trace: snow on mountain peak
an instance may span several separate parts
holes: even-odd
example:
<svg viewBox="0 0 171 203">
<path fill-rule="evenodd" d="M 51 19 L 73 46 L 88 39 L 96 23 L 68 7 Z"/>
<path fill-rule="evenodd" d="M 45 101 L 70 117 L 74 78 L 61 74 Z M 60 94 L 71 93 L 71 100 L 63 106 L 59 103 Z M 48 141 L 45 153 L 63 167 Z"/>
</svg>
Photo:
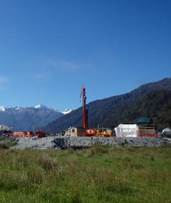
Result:
<svg viewBox="0 0 171 203">
<path fill-rule="evenodd" d="M 72 111 L 72 109 L 65 109 L 62 113 L 65 115 L 71 113 Z"/>
<path fill-rule="evenodd" d="M 7 107 L 3 106 L 0 106 L 0 112 L 11 111 L 15 111 L 19 112 L 24 111 L 31 108 L 37 110 L 50 110 L 60 113 L 60 111 L 56 109 L 47 107 L 47 106 L 40 104 L 36 104 L 38 105 L 28 107 L 12 106 L 5 106 Z M 67 113 L 71 113 L 69 112 L 72 111 L 67 109 L 63 112 L 67 114 Z"/>
<path fill-rule="evenodd" d="M 4 106 L 0 106 L 0 110 L 1 112 L 5 112 L 6 110 Z"/>
<path fill-rule="evenodd" d="M 45 106 L 42 106 L 44 105 L 39 104 L 37 105 L 33 108 L 38 109 L 39 109 Z"/>
</svg>

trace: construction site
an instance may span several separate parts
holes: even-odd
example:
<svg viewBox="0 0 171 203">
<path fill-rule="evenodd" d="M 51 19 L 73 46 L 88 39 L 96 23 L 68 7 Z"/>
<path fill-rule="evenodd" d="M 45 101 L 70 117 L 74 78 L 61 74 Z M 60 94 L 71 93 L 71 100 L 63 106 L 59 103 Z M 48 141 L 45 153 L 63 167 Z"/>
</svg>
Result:
<svg viewBox="0 0 171 203">
<path fill-rule="evenodd" d="M 144 117 L 137 119 L 137 122 L 132 124 L 121 124 L 114 128 L 115 129 L 105 128 L 89 128 L 88 123 L 88 111 L 86 103 L 87 99 L 86 93 L 86 89 L 84 86 L 81 91 L 82 105 L 82 127 L 71 127 L 64 132 L 64 136 L 81 137 L 79 136 L 94 137 L 114 137 L 112 136 L 119 137 L 158 137 L 157 133 L 156 133 L 154 124 L 153 123 L 152 119 L 145 117 Z"/>
<path fill-rule="evenodd" d="M 113 129 L 109 128 L 89 128 L 88 121 L 89 115 L 88 117 L 87 100 L 86 89 L 84 86 L 81 90 L 82 108 L 82 126 L 72 126 L 60 133 L 53 134 L 49 134 L 41 130 L 35 131 L 36 132 L 28 131 L 12 131 L 6 126 L 1 126 L 0 133 L 1 137 L 8 137 L 8 138 L 16 141 L 16 145 L 11 147 L 18 149 L 32 148 L 41 149 L 54 148 L 58 149 L 71 148 L 79 148 L 90 147 L 96 144 L 108 145 L 117 146 L 117 145 L 124 146 L 126 145 L 131 146 L 163 146 L 170 144 L 170 139 L 165 138 L 162 133 L 157 133 L 152 119 L 147 117 L 141 117 L 136 120 L 136 123 L 126 124 L 128 123 L 120 124 Z M 170 132 L 167 128 L 167 134 Z"/>
</svg>

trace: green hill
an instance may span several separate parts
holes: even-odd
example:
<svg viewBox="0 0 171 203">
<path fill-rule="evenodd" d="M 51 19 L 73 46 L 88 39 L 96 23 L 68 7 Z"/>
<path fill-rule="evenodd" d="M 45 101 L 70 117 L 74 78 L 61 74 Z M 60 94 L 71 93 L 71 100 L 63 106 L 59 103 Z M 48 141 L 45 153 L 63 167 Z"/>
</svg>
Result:
<svg viewBox="0 0 171 203">
<path fill-rule="evenodd" d="M 145 116 L 150 117 L 153 119 L 157 129 L 163 128 L 171 126 L 171 78 L 167 78 L 160 81 L 143 85 L 136 89 L 126 94 L 121 95 L 99 100 L 92 102 L 87 105 L 89 113 L 89 127 L 96 127 L 99 125 L 105 127 L 112 127 L 112 128 L 116 126 L 120 123 L 133 123 L 138 117 Z M 67 128 L 71 126 L 81 126 L 82 112 L 82 108 L 80 108 L 67 115 L 63 116 L 46 126 L 46 131 L 51 132 L 58 132 Z"/>
</svg>

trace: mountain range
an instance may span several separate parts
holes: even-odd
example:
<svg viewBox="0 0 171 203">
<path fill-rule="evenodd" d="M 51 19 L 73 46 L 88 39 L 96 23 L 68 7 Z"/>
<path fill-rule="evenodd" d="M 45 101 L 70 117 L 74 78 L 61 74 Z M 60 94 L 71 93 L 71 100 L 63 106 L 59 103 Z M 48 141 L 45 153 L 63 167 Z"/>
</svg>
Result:
<svg viewBox="0 0 171 203">
<path fill-rule="evenodd" d="M 34 130 L 39 129 L 51 122 L 64 115 L 64 114 L 60 112 L 42 105 L 37 105 L 34 107 L 8 107 L 0 106 L 0 125 L 7 125 L 11 130 L 20 131 L 18 130 L 26 131 L 30 131 Z"/>
<path fill-rule="evenodd" d="M 162 128 L 171 126 L 171 78 L 166 78 L 156 82 L 145 84 L 130 92 L 125 94 L 94 101 L 88 104 L 87 106 L 89 114 L 89 127 L 95 127 L 100 126 L 113 128 L 114 127 L 121 123 L 134 123 L 137 118 L 143 116 L 151 117 L 152 118 L 157 129 L 161 129 Z M 45 130 L 52 133 L 61 131 L 66 129 L 71 126 L 81 126 L 82 118 L 82 109 L 81 107 L 77 109 L 66 115 L 62 116 L 58 118 L 54 121 L 48 124 L 45 128 Z"/>
<path fill-rule="evenodd" d="M 121 123 L 135 123 L 136 118 L 143 116 L 151 117 L 159 130 L 165 127 L 171 127 L 171 78 L 166 78 L 157 82 L 145 84 L 130 92 L 122 95 L 114 96 L 107 98 L 90 102 L 87 106 L 89 114 L 89 127 L 95 127 L 99 126 L 104 127 L 108 127 L 112 128 L 116 126 Z M 66 109 L 63 113 L 56 110 L 47 107 L 43 105 L 37 105 L 33 107 L 8 107 L 0 106 L 0 125 L 5 125 L 9 126 L 13 130 L 21 130 L 30 131 L 38 129 L 43 129 L 50 133 L 54 133 L 59 132 L 66 129 L 71 126 L 81 126 L 82 120 L 82 109 L 81 107 L 75 110 Z"/>
</svg>

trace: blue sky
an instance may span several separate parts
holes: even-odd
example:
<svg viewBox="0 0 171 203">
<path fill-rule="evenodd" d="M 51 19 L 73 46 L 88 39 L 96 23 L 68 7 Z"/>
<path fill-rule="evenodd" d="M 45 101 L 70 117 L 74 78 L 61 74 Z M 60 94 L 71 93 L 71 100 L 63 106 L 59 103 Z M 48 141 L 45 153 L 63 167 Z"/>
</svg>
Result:
<svg viewBox="0 0 171 203">
<path fill-rule="evenodd" d="M 21 106 L 31 106 L 39 103 L 62 110 L 66 108 L 75 108 L 81 105 L 79 96 L 81 87 L 84 83 L 88 89 L 88 102 L 98 99 L 124 93 L 131 90 L 144 83 L 161 79 L 167 77 L 171 77 L 171 0 L 0 0 L 0 105 Z"/>
</svg>

